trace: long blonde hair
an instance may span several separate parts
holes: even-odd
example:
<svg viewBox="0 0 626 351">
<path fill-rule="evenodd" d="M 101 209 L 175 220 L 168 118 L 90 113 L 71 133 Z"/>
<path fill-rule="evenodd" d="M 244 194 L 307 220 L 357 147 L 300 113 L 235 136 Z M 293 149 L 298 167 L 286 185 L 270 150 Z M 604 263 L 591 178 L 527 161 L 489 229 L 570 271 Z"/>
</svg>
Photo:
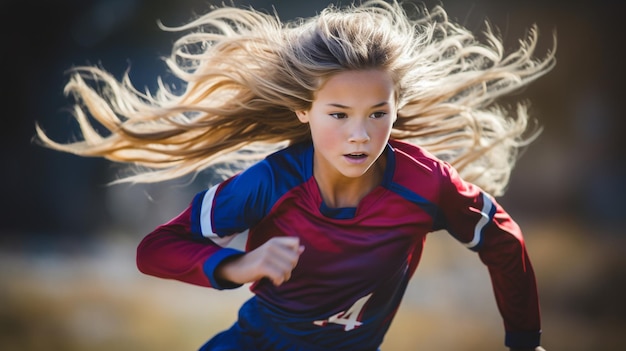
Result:
<svg viewBox="0 0 626 351">
<path fill-rule="evenodd" d="M 308 126 L 299 122 L 293 111 L 309 109 L 320 83 L 339 71 L 375 68 L 389 71 L 397 85 L 398 119 L 392 132 L 393 138 L 410 140 L 455 166 L 464 177 L 495 195 L 503 194 L 520 147 L 531 141 L 535 134 L 527 131 L 528 118 L 526 106 L 520 103 L 515 114 L 492 103 L 495 99 L 522 87 L 549 71 L 555 64 L 554 49 L 541 59 L 533 58 L 538 36 L 534 26 L 516 51 L 505 55 L 502 42 L 487 24 L 483 42 L 463 27 L 450 21 L 442 7 L 435 7 L 432 11 L 376 0 L 340 8 L 331 5 L 314 17 L 283 22 L 277 16 L 257 11 L 226 6 L 217 8 L 183 26 L 163 29 L 186 32 L 175 43 L 167 64 L 172 73 L 184 83 L 182 90 L 176 91 L 160 79 L 155 93 L 141 92 L 134 87 L 127 74 L 120 81 L 101 68 L 93 66 L 76 67 L 64 90 L 76 98 L 74 113 L 84 139 L 63 144 L 51 140 L 38 124 L 36 130 L 39 140 L 47 147 L 84 156 L 100 157 L 144 167 L 141 171 L 117 181 L 156 182 L 196 173 L 218 162 L 249 155 L 246 151 L 280 147 L 310 139 Z M 109 132 L 101 135 L 95 125 L 103 126 Z"/>
</svg>

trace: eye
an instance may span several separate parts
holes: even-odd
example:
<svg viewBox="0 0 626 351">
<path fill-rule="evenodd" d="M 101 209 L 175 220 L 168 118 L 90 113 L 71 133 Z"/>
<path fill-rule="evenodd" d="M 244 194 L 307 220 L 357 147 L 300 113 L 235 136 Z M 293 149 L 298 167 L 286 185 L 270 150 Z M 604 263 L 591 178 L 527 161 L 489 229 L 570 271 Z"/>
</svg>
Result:
<svg viewBox="0 0 626 351">
<path fill-rule="evenodd" d="M 330 116 L 336 119 L 342 119 L 347 118 L 347 114 L 340 112 L 336 113 L 331 113 Z"/>
<path fill-rule="evenodd" d="M 377 119 L 385 117 L 387 114 L 386 112 L 378 111 L 380 112 L 375 112 L 370 115 L 371 118 Z"/>
</svg>

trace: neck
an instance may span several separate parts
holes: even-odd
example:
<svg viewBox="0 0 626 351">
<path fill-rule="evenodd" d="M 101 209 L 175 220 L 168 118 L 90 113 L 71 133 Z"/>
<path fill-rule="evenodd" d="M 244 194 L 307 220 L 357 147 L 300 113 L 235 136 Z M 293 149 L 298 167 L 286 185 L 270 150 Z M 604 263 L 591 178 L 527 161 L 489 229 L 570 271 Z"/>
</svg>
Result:
<svg viewBox="0 0 626 351">
<path fill-rule="evenodd" d="M 325 172 L 322 172 L 314 163 L 314 176 L 320 191 L 323 200 L 326 206 L 333 208 L 357 207 L 361 200 L 374 189 L 382 183 L 386 162 L 384 156 L 381 156 L 377 162 L 371 166 L 366 173 L 357 178 L 349 178 L 342 175 L 330 176 Z"/>
</svg>

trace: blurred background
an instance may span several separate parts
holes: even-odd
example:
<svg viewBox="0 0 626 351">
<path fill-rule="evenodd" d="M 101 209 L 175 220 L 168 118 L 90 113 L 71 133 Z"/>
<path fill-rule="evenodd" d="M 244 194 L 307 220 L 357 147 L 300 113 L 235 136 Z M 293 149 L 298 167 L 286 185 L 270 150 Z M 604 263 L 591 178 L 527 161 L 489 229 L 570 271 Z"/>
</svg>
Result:
<svg viewBox="0 0 626 351">
<path fill-rule="evenodd" d="M 86 159 L 47 150 L 33 144 L 34 125 L 37 120 L 55 139 L 65 142 L 78 134 L 70 113 L 71 101 L 62 94 L 69 67 L 96 63 L 119 77 L 127 70 L 139 89 L 155 87 L 156 75 L 168 76 L 161 57 L 168 55 L 176 34 L 159 31 L 157 19 L 168 25 L 178 25 L 207 10 L 210 0 L 80 0 L 34 1 L 1 0 L 0 7 L 2 50 L 0 54 L 2 117 L 0 144 L 0 311 L 0 350 L 195 350 L 217 332 L 233 324 L 238 307 L 250 294 L 244 287 L 235 291 L 221 292 L 140 275 L 135 266 L 135 247 L 143 236 L 184 209 L 194 194 L 216 180 L 212 174 L 204 174 L 193 181 L 183 180 L 151 185 L 107 185 L 123 167 L 98 159 Z M 557 65 L 553 71 L 513 97 L 511 101 L 530 100 L 532 113 L 544 128 L 543 134 L 522 156 L 514 172 L 508 192 L 499 200 L 523 228 L 538 278 L 543 310 L 544 346 L 550 351 L 626 350 L 626 297 L 625 218 L 626 175 L 623 103 L 622 6 L 613 1 L 499 0 L 447 0 L 442 3 L 450 17 L 474 31 L 481 31 L 487 18 L 501 33 L 507 48 L 512 50 L 534 22 L 541 29 L 540 54 L 552 46 L 553 30 L 558 36 Z M 478 258 L 444 233 L 434 233 L 428 240 L 423 259 L 382 350 L 504 350 L 502 325 L 494 301 L 487 273 Z M 251 0 L 234 2 L 264 10 L 275 8 L 283 19 L 313 15 L 330 1 Z M 440 2 L 424 1 L 429 9 Z"/>
</svg>

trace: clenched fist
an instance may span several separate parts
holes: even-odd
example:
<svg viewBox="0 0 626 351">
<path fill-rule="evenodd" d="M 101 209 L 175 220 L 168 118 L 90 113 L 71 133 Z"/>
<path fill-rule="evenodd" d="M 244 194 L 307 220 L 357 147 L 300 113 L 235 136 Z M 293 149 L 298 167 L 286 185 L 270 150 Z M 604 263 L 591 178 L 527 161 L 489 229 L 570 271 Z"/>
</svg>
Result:
<svg viewBox="0 0 626 351">
<path fill-rule="evenodd" d="M 267 278 L 277 286 L 282 284 L 290 279 L 291 273 L 296 266 L 300 256 L 304 249 L 297 237 L 276 237 L 269 240 L 259 247 L 245 254 L 226 260 L 217 267 L 215 273 L 217 278 L 239 284 L 243 284 L 253 282 L 263 278 Z"/>
</svg>

